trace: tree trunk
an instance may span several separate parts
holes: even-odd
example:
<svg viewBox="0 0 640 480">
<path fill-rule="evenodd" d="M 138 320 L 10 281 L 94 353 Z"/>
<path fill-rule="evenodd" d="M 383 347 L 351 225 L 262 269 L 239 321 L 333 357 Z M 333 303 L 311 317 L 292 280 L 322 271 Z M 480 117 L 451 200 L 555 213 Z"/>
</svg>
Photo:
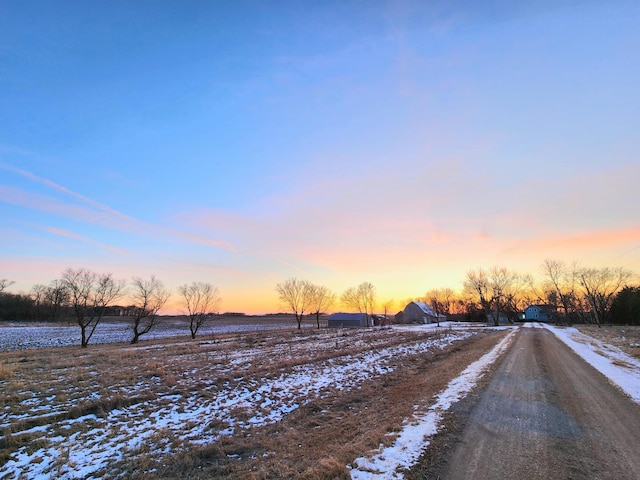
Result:
<svg viewBox="0 0 640 480">
<path fill-rule="evenodd" d="M 140 319 L 135 317 L 134 322 L 133 329 L 133 333 L 134 335 L 132 341 L 131 339 L 131 344 L 135 344 L 138 343 L 139 337 L 140 335 L 138 329 L 140 321 Z"/>
<path fill-rule="evenodd" d="M 81 348 L 87 348 L 88 344 L 88 340 L 86 337 L 86 325 L 81 324 Z"/>
</svg>

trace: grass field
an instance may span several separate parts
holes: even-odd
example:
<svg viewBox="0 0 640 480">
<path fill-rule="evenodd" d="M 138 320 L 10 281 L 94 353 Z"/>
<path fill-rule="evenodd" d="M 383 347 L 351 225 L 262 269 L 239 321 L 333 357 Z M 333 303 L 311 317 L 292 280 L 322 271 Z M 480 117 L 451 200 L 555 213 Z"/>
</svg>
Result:
<svg viewBox="0 0 640 480">
<path fill-rule="evenodd" d="M 383 445 L 388 445 L 416 411 L 427 408 L 435 395 L 473 361 L 489 350 L 505 333 L 482 328 L 403 328 L 348 329 L 283 329 L 209 335 L 192 340 L 183 337 L 152 340 L 133 346 L 124 343 L 92 345 L 87 350 L 76 347 L 33 349 L 0 353 L 0 390 L 3 400 L 0 423 L 0 478 L 34 478 L 40 475 L 58 478 L 349 478 L 348 465 L 356 458 Z"/>
<path fill-rule="evenodd" d="M 479 326 L 450 324 L 444 327 L 426 326 L 360 329 L 314 329 L 310 322 L 300 331 L 293 329 L 290 317 L 251 318 L 255 328 L 247 332 L 247 318 L 229 318 L 216 326 L 215 332 L 191 340 L 178 319 L 168 323 L 155 338 L 134 346 L 127 342 L 53 348 L 36 348 L 0 352 L 0 479 L 46 478 L 349 478 L 352 462 L 391 444 L 407 422 L 429 408 L 436 396 L 472 362 L 484 355 L 503 337 L 505 332 Z M 577 326 L 605 355 L 612 344 L 637 359 L 640 348 L 640 328 Z M 35 327 L 19 327 L 33 336 L 46 331 Z"/>
</svg>

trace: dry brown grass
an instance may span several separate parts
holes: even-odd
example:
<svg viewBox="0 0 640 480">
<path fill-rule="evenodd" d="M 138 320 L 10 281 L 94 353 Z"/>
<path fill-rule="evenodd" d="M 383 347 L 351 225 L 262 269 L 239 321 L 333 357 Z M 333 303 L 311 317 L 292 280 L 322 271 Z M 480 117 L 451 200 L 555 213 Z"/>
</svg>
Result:
<svg viewBox="0 0 640 480">
<path fill-rule="evenodd" d="M 640 358 L 640 326 L 625 326 L 605 325 L 601 327 L 594 325 L 574 325 L 578 330 L 599 340 L 604 343 L 616 346 L 629 355 L 636 358 Z"/>
<path fill-rule="evenodd" d="M 227 385 L 269 378 L 328 361 L 338 365 L 354 355 L 428 340 L 447 333 L 393 331 L 381 329 L 259 332 L 198 338 L 194 341 L 161 340 L 137 345 L 96 345 L 84 350 L 75 347 L 0 353 L 0 394 L 4 409 L 0 411 L 0 465 L 20 448 L 43 449 L 51 436 L 69 437 L 78 431 L 89 431 L 111 412 L 129 407 L 145 418 L 169 405 L 180 412 L 183 400 L 195 398 L 204 403 L 214 401 Z M 238 431 L 232 436 L 220 435 L 215 442 L 203 445 L 185 443 L 175 432 L 160 427 L 121 461 L 114 461 L 109 471 L 98 471 L 94 476 L 113 476 L 118 473 L 130 478 L 310 478 L 315 479 L 348 478 L 347 464 L 382 444 L 389 445 L 407 417 L 411 417 L 416 409 L 427 408 L 433 397 L 469 364 L 487 351 L 503 336 L 503 332 L 482 332 L 469 339 L 460 341 L 442 350 L 436 348 L 394 359 L 397 368 L 393 372 L 374 377 L 355 388 L 337 390 L 318 398 L 299 398 L 300 406 L 278 422 Z M 222 432 L 230 426 L 227 420 L 203 416 L 207 432 Z M 254 413 L 239 405 L 230 411 L 236 421 L 247 421 Z M 99 420 L 68 424 L 64 421 L 95 415 Z M 58 468 L 61 473 L 68 453 L 59 452 Z M 48 428 L 46 436 L 38 427 Z M 113 431 L 108 434 L 114 437 L 120 433 Z M 169 456 L 157 451 L 171 451 Z"/>
<path fill-rule="evenodd" d="M 437 394 L 470 363 L 489 350 L 504 333 L 495 333 L 464 341 L 443 352 L 431 353 L 415 358 L 398 359 L 402 368 L 380 380 L 372 381 L 353 391 L 336 391 L 332 396 L 310 402 L 297 410 L 281 422 L 252 431 L 250 435 L 227 437 L 214 445 L 191 450 L 175 457 L 171 465 L 161 466 L 150 478 L 220 478 L 255 479 L 296 478 L 333 479 L 350 478 L 347 465 L 356 458 L 383 445 L 389 446 L 402 428 L 404 420 L 411 417 L 417 409 L 426 409 Z"/>
<path fill-rule="evenodd" d="M 10 380 L 13 375 L 13 368 L 0 363 L 0 381 L 6 381 Z"/>
</svg>

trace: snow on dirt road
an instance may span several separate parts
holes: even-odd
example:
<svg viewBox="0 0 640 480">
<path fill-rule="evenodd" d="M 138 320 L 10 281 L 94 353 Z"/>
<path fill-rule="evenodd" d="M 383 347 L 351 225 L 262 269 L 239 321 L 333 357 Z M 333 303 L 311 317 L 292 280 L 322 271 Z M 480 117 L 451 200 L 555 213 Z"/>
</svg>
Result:
<svg viewBox="0 0 640 480">
<path fill-rule="evenodd" d="M 512 341 L 515 330 L 490 352 L 470 366 L 442 392 L 426 414 L 420 414 L 411 419 L 407 419 L 405 427 L 393 445 L 369 456 L 356 459 L 355 466 L 351 471 L 351 478 L 356 479 L 403 479 L 402 469 L 408 469 L 414 464 L 430 443 L 430 438 L 437 433 L 443 412 L 474 388 L 486 368 L 504 353 Z M 599 341 L 572 328 L 555 327 L 551 325 L 536 323 L 526 323 L 521 328 L 545 328 L 554 334 L 581 357 L 605 376 L 610 382 L 618 387 L 634 401 L 640 404 L 640 362 L 612 346 Z"/>
<path fill-rule="evenodd" d="M 474 388 L 486 369 L 501 356 L 511 343 L 516 330 L 514 330 L 488 353 L 467 367 L 459 377 L 450 382 L 447 388 L 439 394 L 435 402 L 426 413 L 418 415 L 407 424 L 392 446 L 383 449 L 371 458 L 357 458 L 354 463 L 356 467 L 351 470 L 351 479 L 394 479 L 403 478 L 402 474 L 397 470 L 411 467 L 429 444 L 429 437 L 436 434 L 443 414 L 447 410 L 456 402 Z"/>
<path fill-rule="evenodd" d="M 573 328 L 562 328 L 544 324 L 536 324 L 536 326 L 542 326 L 553 333 L 583 359 L 606 377 L 615 385 L 628 395 L 635 402 L 640 404 L 640 361 L 624 353 L 618 348 L 600 341 Z"/>
<path fill-rule="evenodd" d="M 455 480 L 469 478 L 524 478 L 535 480 L 554 478 L 622 479 L 635 480 L 640 478 L 640 465 L 637 461 L 640 441 L 640 406 L 564 344 L 549 328 L 520 328 L 512 345 L 493 373 L 486 387 L 479 392 L 467 411 L 457 419 L 461 429 L 449 432 L 452 449 L 441 452 L 441 464 L 428 471 L 429 475 Z"/>
</svg>

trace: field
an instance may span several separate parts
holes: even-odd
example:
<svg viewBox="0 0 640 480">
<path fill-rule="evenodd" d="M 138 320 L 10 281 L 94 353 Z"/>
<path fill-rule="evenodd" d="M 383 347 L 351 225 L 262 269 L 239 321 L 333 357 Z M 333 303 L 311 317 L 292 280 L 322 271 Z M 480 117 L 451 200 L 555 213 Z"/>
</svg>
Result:
<svg viewBox="0 0 640 480">
<path fill-rule="evenodd" d="M 577 325 L 576 328 L 581 332 L 605 344 L 611 345 L 618 348 L 628 355 L 640 360 L 640 328 L 636 326 L 621 326 L 609 325 L 602 327 L 598 327 L 594 325 Z"/>
<path fill-rule="evenodd" d="M 267 329 L 245 333 L 224 333 L 191 339 L 158 339 L 133 346 L 121 343 L 92 345 L 87 349 L 75 347 L 32 349 L 0 353 L 0 387 L 5 401 L 0 416 L 0 478 L 32 478 L 43 475 L 59 478 L 155 478 L 177 477 L 210 478 L 220 476 L 232 478 L 322 478 L 349 477 L 348 465 L 358 457 L 392 440 L 408 417 L 429 406 L 429 401 L 471 362 L 490 349 L 505 333 L 482 328 L 405 328 L 348 329 Z"/>
<path fill-rule="evenodd" d="M 126 343 L 100 343 L 83 350 L 79 347 L 35 348 L 0 352 L 0 479 L 42 478 L 351 478 L 363 456 L 370 458 L 395 442 L 409 424 L 436 405 L 447 386 L 464 376 L 465 368 L 492 350 L 508 333 L 504 330 L 460 324 L 361 329 L 315 329 L 310 322 L 300 331 L 291 328 L 290 317 L 252 319 L 255 329 L 247 331 L 247 320 L 229 319 L 192 341 L 179 323 L 169 324 L 152 339 L 133 346 Z M 632 354 L 636 352 L 637 329 L 601 328 L 585 339 L 601 357 L 610 344 L 617 344 Z M 0 329 L 5 339 L 21 328 Z M 608 343 L 596 341 L 597 334 Z"/>
</svg>

